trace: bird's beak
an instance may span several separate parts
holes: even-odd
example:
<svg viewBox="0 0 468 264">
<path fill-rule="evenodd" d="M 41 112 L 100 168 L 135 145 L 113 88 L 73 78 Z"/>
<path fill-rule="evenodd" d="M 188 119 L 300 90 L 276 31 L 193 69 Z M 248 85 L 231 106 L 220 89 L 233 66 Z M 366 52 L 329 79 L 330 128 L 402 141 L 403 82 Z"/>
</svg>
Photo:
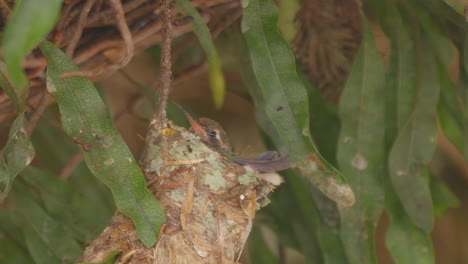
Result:
<svg viewBox="0 0 468 264">
<path fill-rule="evenodd" d="M 200 135 L 204 130 L 202 126 L 196 121 L 185 111 L 184 112 L 184 113 L 187 118 L 188 119 L 195 134 Z"/>
</svg>

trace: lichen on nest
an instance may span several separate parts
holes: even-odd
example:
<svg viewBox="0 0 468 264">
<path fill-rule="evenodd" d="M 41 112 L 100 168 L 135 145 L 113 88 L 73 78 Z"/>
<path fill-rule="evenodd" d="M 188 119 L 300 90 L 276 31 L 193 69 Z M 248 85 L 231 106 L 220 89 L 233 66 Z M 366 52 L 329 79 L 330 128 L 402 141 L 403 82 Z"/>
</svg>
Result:
<svg viewBox="0 0 468 264">
<path fill-rule="evenodd" d="M 169 249 L 159 250 L 155 256 L 162 259 L 178 259 L 175 263 L 232 263 L 236 262 L 250 232 L 255 212 L 259 207 L 257 201 L 259 187 L 266 187 L 270 191 L 274 190 L 274 185 L 261 179 L 253 172 L 232 162 L 227 158 L 204 145 L 197 136 L 173 124 L 163 130 L 159 139 L 148 145 L 147 153 L 151 153 L 155 156 L 147 156 L 145 170 L 149 182 L 154 182 L 150 187 L 164 207 L 168 220 L 165 229 L 161 232 L 159 245 L 168 245 Z M 169 245 L 166 241 L 172 241 L 173 235 L 182 239 L 175 245 Z M 157 169 L 153 164 L 160 165 Z"/>
</svg>

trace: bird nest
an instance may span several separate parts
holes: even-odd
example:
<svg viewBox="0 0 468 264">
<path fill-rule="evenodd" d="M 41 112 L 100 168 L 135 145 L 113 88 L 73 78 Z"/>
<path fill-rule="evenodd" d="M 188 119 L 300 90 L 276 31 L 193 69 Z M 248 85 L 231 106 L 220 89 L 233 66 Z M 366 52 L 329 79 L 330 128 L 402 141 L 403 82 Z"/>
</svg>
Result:
<svg viewBox="0 0 468 264">
<path fill-rule="evenodd" d="M 261 174 L 246 167 L 242 167 L 209 148 L 194 134 L 171 124 L 160 132 L 156 129 L 151 130 L 147 139 L 147 149 L 142 161 L 149 189 L 159 200 L 163 207 L 167 217 L 167 222 L 161 230 L 158 243 L 152 248 L 148 249 L 139 241 L 131 220 L 119 214 L 113 217 L 112 224 L 86 249 L 81 261 L 86 262 L 95 262 L 101 260 L 114 250 L 122 251 L 127 258 L 125 263 L 163 264 L 170 263 L 186 264 L 203 263 L 237 263 L 251 229 L 256 210 L 268 202 L 267 196 L 280 182 L 280 176 L 274 173 Z"/>
</svg>

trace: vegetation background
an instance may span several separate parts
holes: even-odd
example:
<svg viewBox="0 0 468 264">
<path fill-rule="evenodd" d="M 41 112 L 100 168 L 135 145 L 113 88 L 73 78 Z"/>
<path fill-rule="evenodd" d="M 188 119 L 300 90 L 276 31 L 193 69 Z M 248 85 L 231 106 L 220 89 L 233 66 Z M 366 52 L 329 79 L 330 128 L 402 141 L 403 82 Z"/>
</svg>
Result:
<svg viewBox="0 0 468 264">
<path fill-rule="evenodd" d="M 198 1 L 176 0 L 174 12 L 173 68 L 174 76 L 171 100 L 195 115 L 212 118 L 220 122 L 227 132 L 236 152 L 248 156 L 271 148 L 291 157 L 296 167 L 281 173 L 286 180 L 271 197 L 272 203 L 258 212 L 244 256 L 244 263 L 468 263 L 468 69 L 468 2 L 461 0 L 383 0 L 344 1 L 296 0 L 202 0 Z M 143 177 L 140 171 L 126 179 L 114 178 L 123 170 L 136 168 L 123 167 L 122 156 L 130 150 L 136 157 L 140 156 L 148 123 L 153 114 L 157 93 L 160 59 L 161 25 L 159 1 L 105 0 L 0 0 L 1 51 L 0 82 L 2 89 L 0 109 L 2 151 L 0 169 L 0 263 L 71 263 L 104 228 L 117 207 L 123 212 L 127 209 L 132 220 L 139 217 L 131 211 L 138 203 L 130 204 L 118 188 L 129 188 L 136 193 L 145 193 L 145 186 L 132 187 Z M 118 130 L 125 144 L 116 143 L 96 154 L 90 138 L 79 136 L 82 131 L 100 131 L 100 135 L 119 138 L 113 127 Z M 85 71 L 77 74 L 91 79 L 95 85 L 78 78 L 61 78 L 57 75 L 79 69 L 45 39 L 60 48 Z M 169 116 L 177 125 L 188 126 L 178 106 L 169 105 Z M 162 223 L 144 223 L 134 220 L 137 226 L 150 229 Z M 160 213 L 155 200 L 144 213 Z M 100 170 L 108 159 L 115 161 L 110 170 Z M 157 234 L 149 231 L 143 241 L 154 241 Z M 105 102 L 100 101 L 94 85 Z"/>
</svg>

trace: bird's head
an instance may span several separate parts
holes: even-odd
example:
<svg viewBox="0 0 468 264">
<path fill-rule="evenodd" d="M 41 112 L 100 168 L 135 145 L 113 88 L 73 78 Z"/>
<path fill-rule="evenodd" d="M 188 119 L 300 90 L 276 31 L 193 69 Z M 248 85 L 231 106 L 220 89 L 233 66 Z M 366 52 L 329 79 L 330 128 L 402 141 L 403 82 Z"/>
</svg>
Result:
<svg viewBox="0 0 468 264">
<path fill-rule="evenodd" d="M 187 112 L 185 114 L 189 121 L 191 125 L 191 131 L 195 134 L 200 137 L 201 141 L 209 147 L 216 151 L 223 153 L 227 153 L 231 151 L 231 147 L 228 141 L 227 136 L 225 132 L 219 123 L 211 119 L 205 118 L 201 118 L 197 121 L 191 117 Z"/>
</svg>

